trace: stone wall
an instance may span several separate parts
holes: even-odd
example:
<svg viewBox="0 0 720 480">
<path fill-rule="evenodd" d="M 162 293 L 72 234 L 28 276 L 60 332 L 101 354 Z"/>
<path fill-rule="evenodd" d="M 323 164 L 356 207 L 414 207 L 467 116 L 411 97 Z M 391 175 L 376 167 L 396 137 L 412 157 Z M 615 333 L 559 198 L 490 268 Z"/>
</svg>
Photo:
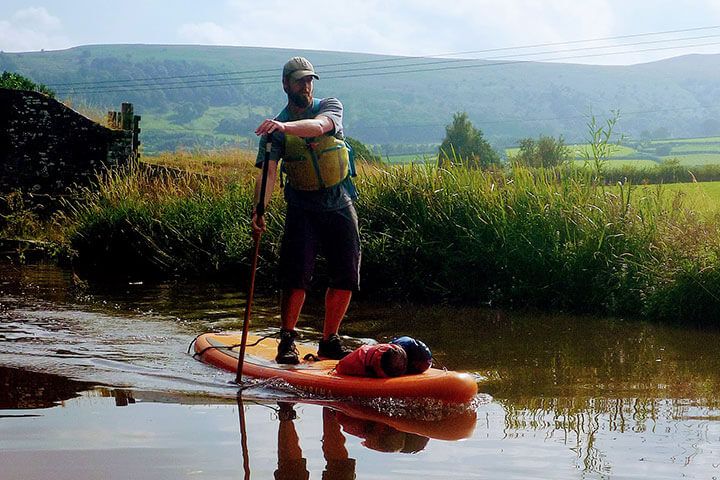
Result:
<svg viewBox="0 0 720 480">
<path fill-rule="evenodd" d="M 101 168 L 121 166 L 130 161 L 136 154 L 137 147 L 133 145 L 133 131 L 110 129 L 96 123 L 53 99 L 36 92 L 0 89 L 0 193 L 19 190 L 27 193 L 52 195 L 65 193 L 67 188 L 76 184 L 87 185 Z"/>
</svg>

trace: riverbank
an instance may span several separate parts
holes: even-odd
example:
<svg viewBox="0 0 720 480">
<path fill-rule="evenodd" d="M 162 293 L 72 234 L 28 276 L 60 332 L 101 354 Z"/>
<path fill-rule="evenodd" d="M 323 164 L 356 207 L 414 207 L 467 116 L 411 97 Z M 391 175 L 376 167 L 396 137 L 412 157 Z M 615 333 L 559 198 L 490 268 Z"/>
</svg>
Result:
<svg viewBox="0 0 720 480">
<path fill-rule="evenodd" d="M 508 172 L 475 171 L 457 167 L 363 165 L 356 181 L 362 196 L 357 203 L 363 246 L 363 264 L 360 296 L 401 300 L 535 308 L 627 316 L 716 326 L 720 313 L 720 216 L 698 213 L 685 206 L 683 194 L 662 195 L 653 189 L 640 190 L 628 185 L 607 186 L 586 169 L 531 170 L 518 167 Z M 141 280 L 149 278 L 227 276 L 246 279 L 251 247 L 248 219 L 254 189 L 252 160 L 246 157 L 232 175 L 204 175 L 133 168 L 109 173 L 100 179 L 98 188 L 82 190 L 79 200 L 69 204 L 52 221 L 60 255 L 71 259 L 79 274 Z M 278 191 L 267 211 L 268 229 L 262 240 L 258 289 L 269 293 L 276 288 L 274 277 L 285 207 Z M 324 263 L 320 261 L 317 289 L 322 290 Z"/>
</svg>

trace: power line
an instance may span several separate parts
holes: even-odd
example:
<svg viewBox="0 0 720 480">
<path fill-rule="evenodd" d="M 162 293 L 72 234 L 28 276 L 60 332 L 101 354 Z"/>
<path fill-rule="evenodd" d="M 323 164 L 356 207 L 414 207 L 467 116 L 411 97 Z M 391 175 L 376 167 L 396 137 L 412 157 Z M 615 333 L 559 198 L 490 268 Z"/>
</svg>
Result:
<svg viewBox="0 0 720 480">
<path fill-rule="evenodd" d="M 511 47 L 503 47 L 484 50 L 479 50 L 444 54 L 430 55 L 428 56 L 452 56 L 466 54 L 485 53 L 508 50 L 533 48 L 566 45 L 591 42 L 612 40 L 669 34 L 676 33 L 682 33 L 714 29 L 720 28 L 720 25 L 716 26 L 698 27 L 693 28 L 661 31 L 622 35 L 618 36 L 604 37 L 592 39 L 586 39 L 546 43 L 531 45 Z"/>
<path fill-rule="evenodd" d="M 351 77 L 366 76 L 378 76 L 405 73 L 417 73 L 433 71 L 448 70 L 454 70 L 468 68 L 475 68 L 506 65 L 522 65 L 533 62 L 523 61 L 510 61 L 506 62 L 501 62 L 478 65 L 450 66 L 438 68 L 406 70 L 395 72 L 377 72 L 361 74 L 355 74 Z M 698 44 L 681 46 L 653 48 L 647 49 L 633 50 L 625 52 L 603 53 L 595 54 L 579 55 L 542 59 L 537 62 L 550 62 L 552 61 L 594 57 L 620 55 L 653 51 L 669 50 L 695 47 L 720 45 L 720 42 L 712 42 Z M 324 77 L 327 79 L 347 78 L 347 76 L 336 76 L 334 77 Z"/>
<path fill-rule="evenodd" d="M 557 117 L 532 118 L 520 117 L 506 117 L 501 120 L 474 121 L 473 123 L 479 125 L 493 125 L 507 123 L 521 122 L 525 123 L 554 121 L 563 120 L 569 120 L 590 119 L 592 114 L 588 114 Z M 692 107 L 667 108 L 631 111 L 620 111 L 620 119 L 629 116 L 634 116 L 647 114 L 685 111 L 705 109 L 720 109 L 720 105 L 700 105 Z M 362 130 L 400 129 L 398 128 L 434 128 L 447 126 L 447 124 L 438 124 L 388 125 L 363 126 Z"/>
<path fill-rule="evenodd" d="M 666 40 L 659 40 L 647 41 L 623 44 L 576 48 L 556 51 L 522 53 L 492 57 L 487 58 L 489 59 L 500 58 L 508 58 L 522 56 L 529 56 L 559 53 L 566 53 L 578 51 L 593 50 L 625 47 L 630 46 L 635 46 L 652 44 L 665 43 L 669 41 L 673 42 L 677 41 L 696 40 L 720 37 L 720 34 L 715 34 L 713 35 L 707 35 Z M 675 48 L 685 48 L 681 45 Z M 622 52 L 614 52 L 617 53 L 624 53 Z"/>
<path fill-rule="evenodd" d="M 528 45 L 477 50 L 420 56 L 412 56 L 396 57 L 359 61 L 324 64 L 317 65 L 317 68 L 335 67 L 386 62 L 397 62 L 430 58 L 494 52 L 574 44 L 661 35 L 718 29 L 720 25 L 711 26 L 651 32 L 598 38 L 534 44 Z M 263 69 L 228 72 L 197 74 L 157 77 L 147 77 L 140 79 L 85 81 L 86 82 L 71 82 L 51 84 L 56 87 L 68 87 L 72 86 L 129 83 L 134 83 L 151 81 L 199 78 L 225 77 L 239 75 L 250 75 L 260 73 L 276 72 L 276 68 Z M 660 40 L 647 43 L 656 43 L 666 41 L 680 41 L 688 39 L 706 37 L 692 37 L 686 38 Z M 585 47 L 589 49 L 606 48 L 615 48 L 619 46 L 610 45 L 606 46 Z M 464 61 L 473 59 L 456 59 L 453 61 Z M 527 53 L 526 55 L 537 55 L 541 53 Z M 523 54 L 516 54 L 517 57 Z M 503 56 L 498 58 L 507 58 Z"/>
<path fill-rule="evenodd" d="M 249 70 L 243 71 L 210 73 L 194 74 L 158 77 L 144 77 L 139 79 L 109 80 L 88 81 L 80 82 L 55 83 L 49 85 L 59 86 L 92 85 L 112 83 L 130 83 L 152 81 L 170 79 L 172 80 L 177 79 L 199 78 L 223 76 L 242 75 L 249 75 L 258 73 L 275 72 L 279 69 L 275 68 L 266 68 L 268 69 Z"/>
</svg>

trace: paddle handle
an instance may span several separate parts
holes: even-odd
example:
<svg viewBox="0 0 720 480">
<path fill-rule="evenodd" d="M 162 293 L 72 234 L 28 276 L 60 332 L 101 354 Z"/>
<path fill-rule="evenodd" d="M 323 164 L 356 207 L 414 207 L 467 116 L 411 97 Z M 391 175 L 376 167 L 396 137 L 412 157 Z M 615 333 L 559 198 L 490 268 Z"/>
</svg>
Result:
<svg viewBox="0 0 720 480">
<path fill-rule="evenodd" d="M 266 142 L 264 161 L 262 169 L 262 176 L 260 192 L 258 203 L 256 207 L 256 212 L 258 217 L 264 216 L 265 210 L 265 199 L 267 187 L 267 183 L 269 164 L 270 155 L 272 144 L 268 136 Z"/>
</svg>

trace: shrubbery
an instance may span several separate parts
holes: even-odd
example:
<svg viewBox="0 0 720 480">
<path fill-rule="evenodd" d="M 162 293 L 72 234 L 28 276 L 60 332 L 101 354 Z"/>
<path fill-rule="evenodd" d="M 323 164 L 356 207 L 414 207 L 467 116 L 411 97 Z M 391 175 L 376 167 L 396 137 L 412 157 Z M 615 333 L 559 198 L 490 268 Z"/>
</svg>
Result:
<svg viewBox="0 0 720 480">
<path fill-rule="evenodd" d="M 53 98 L 55 97 L 55 92 L 45 85 L 36 83 L 29 79 L 19 74 L 5 71 L 0 75 L 0 88 L 4 88 L 16 90 L 24 90 L 40 92 Z"/>
</svg>

